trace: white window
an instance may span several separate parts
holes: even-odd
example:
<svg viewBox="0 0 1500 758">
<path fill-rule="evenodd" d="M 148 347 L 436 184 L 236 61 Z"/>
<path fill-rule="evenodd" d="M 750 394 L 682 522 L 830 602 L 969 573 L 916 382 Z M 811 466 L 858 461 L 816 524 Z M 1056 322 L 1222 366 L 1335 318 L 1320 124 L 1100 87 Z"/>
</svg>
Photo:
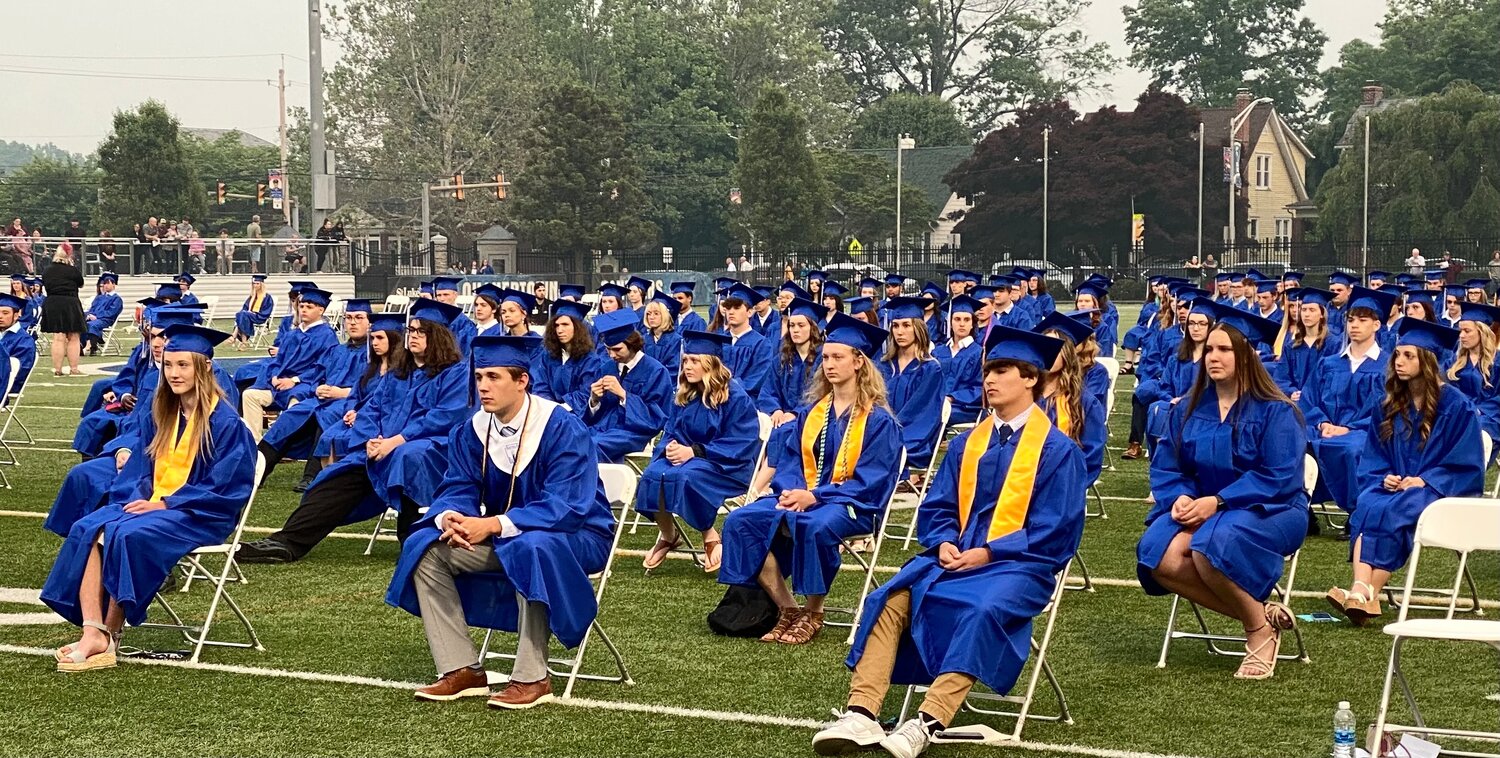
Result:
<svg viewBox="0 0 1500 758">
<path fill-rule="evenodd" d="M 1258 219 L 1253 218 L 1248 220 L 1247 233 L 1247 237 L 1253 240 L 1259 238 Z"/>
<path fill-rule="evenodd" d="M 1292 234 L 1292 219 L 1288 218 L 1278 218 L 1274 220 L 1275 230 L 1275 239 L 1278 241 L 1290 241 Z"/>
<path fill-rule="evenodd" d="M 1255 156 L 1255 187 L 1258 189 L 1270 189 L 1271 162 L 1271 156 L 1259 154 Z"/>
</svg>

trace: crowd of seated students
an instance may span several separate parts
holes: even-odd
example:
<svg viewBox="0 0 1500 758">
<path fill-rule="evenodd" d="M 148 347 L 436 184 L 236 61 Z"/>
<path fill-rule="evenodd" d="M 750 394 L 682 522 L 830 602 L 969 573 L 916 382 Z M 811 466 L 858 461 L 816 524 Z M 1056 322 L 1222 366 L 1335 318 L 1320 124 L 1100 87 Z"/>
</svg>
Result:
<svg viewBox="0 0 1500 758">
<path fill-rule="evenodd" d="M 594 313 L 577 285 L 562 285 L 538 337 L 531 329 L 538 296 L 488 283 L 475 289 L 472 320 L 456 305 L 461 279 L 436 279 L 404 314 L 377 313 L 366 300 L 346 301 L 341 339 L 322 317 L 332 294 L 298 281 L 269 354 L 230 375 L 213 363 L 214 346 L 229 341 L 242 350 L 275 308 L 258 276 L 230 335 L 195 325 L 203 308 L 181 303 L 188 281 L 161 285 L 138 321 L 142 339 L 117 376 L 94 387 L 74 444 L 87 460 L 69 472 L 45 526 L 65 539 L 42 599 L 84 632 L 56 655 L 60 671 L 111 667 L 123 625 L 140 623 L 153 594 L 185 552 L 223 538 L 249 493 L 257 449 L 269 471 L 284 458 L 306 458 L 298 506 L 275 534 L 240 546 L 241 563 L 298 562 L 338 527 L 394 511 L 402 550 L 386 601 L 421 617 L 438 678 L 415 696 L 438 701 L 490 695 L 467 625 L 514 631 L 522 639 L 510 683 L 489 705 L 518 710 L 549 701 L 548 637 L 576 647 L 598 611 L 588 577 L 605 566 L 615 522 L 594 469 L 646 453 L 633 507 L 659 529 L 642 565 L 655 570 L 697 532 L 705 571 L 727 586 L 762 589 L 780 611 L 764 642 L 804 646 L 820 635 L 845 539 L 875 531 L 893 490 L 941 457 L 916 514 L 921 551 L 868 597 L 847 663 L 853 672 L 846 711 L 813 739 L 820 754 L 877 746 L 914 757 L 951 721 L 976 682 L 1006 693 L 1026 661 L 1031 619 L 1044 608 L 1082 536 L 1085 490 L 1104 470 L 1111 371 L 1097 359 L 1121 352 L 1121 372 L 1136 376 L 1127 459 L 1149 456 L 1151 510 L 1137 548 L 1137 573 L 1148 594 L 1175 594 L 1242 624 L 1246 653 L 1236 678 L 1272 677 L 1280 638 L 1296 621 L 1272 595 L 1286 558 L 1302 547 L 1311 519 L 1302 473 L 1304 454 L 1316 456 L 1323 474 L 1314 495 L 1350 510 L 1351 585 L 1328 591 L 1328 603 L 1356 624 L 1380 615 L 1379 593 L 1409 554 L 1417 516 L 1437 497 L 1478 493 L 1483 479 L 1480 433 L 1500 433 L 1499 311 L 1466 289 L 1439 314 L 1427 291 L 1335 272 L 1326 290 L 1304 286 L 1302 275 L 1221 274 L 1213 292 L 1169 276 L 1151 278 L 1151 301 L 1117 347 L 1118 312 L 1100 275 L 1077 283 L 1071 312 L 1059 312 L 1038 272 L 1021 268 L 986 280 L 962 270 L 909 296 L 905 276 L 863 280 L 852 298 L 823 271 L 772 289 L 717 281 L 707 322 L 695 311 L 693 282 L 604 284 Z M 931 684 L 916 716 L 887 734 L 878 718 L 890 684 Z M 13 351 L 26 301 L 0 295 L 0 347 Z"/>
</svg>

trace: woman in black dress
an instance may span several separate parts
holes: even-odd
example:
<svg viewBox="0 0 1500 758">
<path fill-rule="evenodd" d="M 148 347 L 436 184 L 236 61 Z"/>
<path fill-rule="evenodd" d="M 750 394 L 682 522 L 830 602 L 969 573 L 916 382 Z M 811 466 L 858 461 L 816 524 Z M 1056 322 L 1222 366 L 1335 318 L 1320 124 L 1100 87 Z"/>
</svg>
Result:
<svg viewBox="0 0 1500 758">
<path fill-rule="evenodd" d="M 84 284 L 82 274 L 74 263 L 71 245 L 65 242 L 59 247 L 51 265 L 43 272 L 42 281 L 47 296 L 42 306 L 41 319 L 41 331 L 55 335 L 50 346 L 55 376 L 63 376 L 62 368 L 65 355 L 72 375 L 78 375 L 82 333 L 86 327 L 79 293 Z"/>
</svg>

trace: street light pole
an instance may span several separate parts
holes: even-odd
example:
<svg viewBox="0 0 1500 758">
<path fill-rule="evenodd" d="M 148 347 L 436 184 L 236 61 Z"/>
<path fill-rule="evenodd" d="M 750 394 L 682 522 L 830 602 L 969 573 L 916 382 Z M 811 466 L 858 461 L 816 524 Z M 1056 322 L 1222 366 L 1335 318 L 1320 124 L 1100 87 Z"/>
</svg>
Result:
<svg viewBox="0 0 1500 758">
<path fill-rule="evenodd" d="M 1043 193 L 1042 203 L 1043 207 L 1042 232 L 1042 256 L 1044 277 L 1049 266 L 1048 247 L 1048 198 L 1050 163 L 1050 125 L 1044 128 L 1044 160 Z"/>
<path fill-rule="evenodd" d="M 1362 253 L 1363 272 L 1368 273 L 1369 188 L 1370 132 L 1370 117 L 1367 112 L 1364 125 L 1363 195 Z"/>
<path fill-rule="evenodd" d="M 1197 245 L 1197 256 L 1200 266 L 1203 259 L 1203 195 L 1205 160 L 1204 156 L 1205 148 L 1205 126 L 1201 121 L 1198 132 L 1199 140 L 1198 200 Z"/>
<path fill-rule="evenodd" d="M 1253 101 L 1231 120 L 1229 131 L 1229 145 L 1232 151 L 1231 158 L 1231 170 L 1229 200 L 1229 226 L 1228 233 L 1229 253 L 1233 253 L 1237 237 L 1236 216 L 1236 202 L 1242 167 L 1236 137 L 1239 127 L 1259 104 L 1273 104 L 1273 98 L 1262 97 Z"/>
<path fill-rule="evenodd" d="M 898 137 L 897 146 L 896 210 L 895 231 L 895 244 L 894 271 L 901 271 L 902 219 L 903 156 L 904 150 L 914 149 L 915 145 L 914 139 L 906 132 Z"/>
</svg>

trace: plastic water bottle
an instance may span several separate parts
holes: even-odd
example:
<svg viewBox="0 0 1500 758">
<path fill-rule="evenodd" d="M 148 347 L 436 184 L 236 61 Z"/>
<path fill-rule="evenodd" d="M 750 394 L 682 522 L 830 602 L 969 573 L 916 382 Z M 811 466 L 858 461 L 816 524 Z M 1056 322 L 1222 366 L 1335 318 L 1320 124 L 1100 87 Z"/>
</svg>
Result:
<svg viewBox="0 0 1500 758">
<path fill-rule="evenodd" d="M 1352 758 L 1355 745 L 1355 717 L 1348 701 L 1339 701 L 1334 717 L 1334 735 L 1332 757 L 1337 758 Z"/>
</svg>

